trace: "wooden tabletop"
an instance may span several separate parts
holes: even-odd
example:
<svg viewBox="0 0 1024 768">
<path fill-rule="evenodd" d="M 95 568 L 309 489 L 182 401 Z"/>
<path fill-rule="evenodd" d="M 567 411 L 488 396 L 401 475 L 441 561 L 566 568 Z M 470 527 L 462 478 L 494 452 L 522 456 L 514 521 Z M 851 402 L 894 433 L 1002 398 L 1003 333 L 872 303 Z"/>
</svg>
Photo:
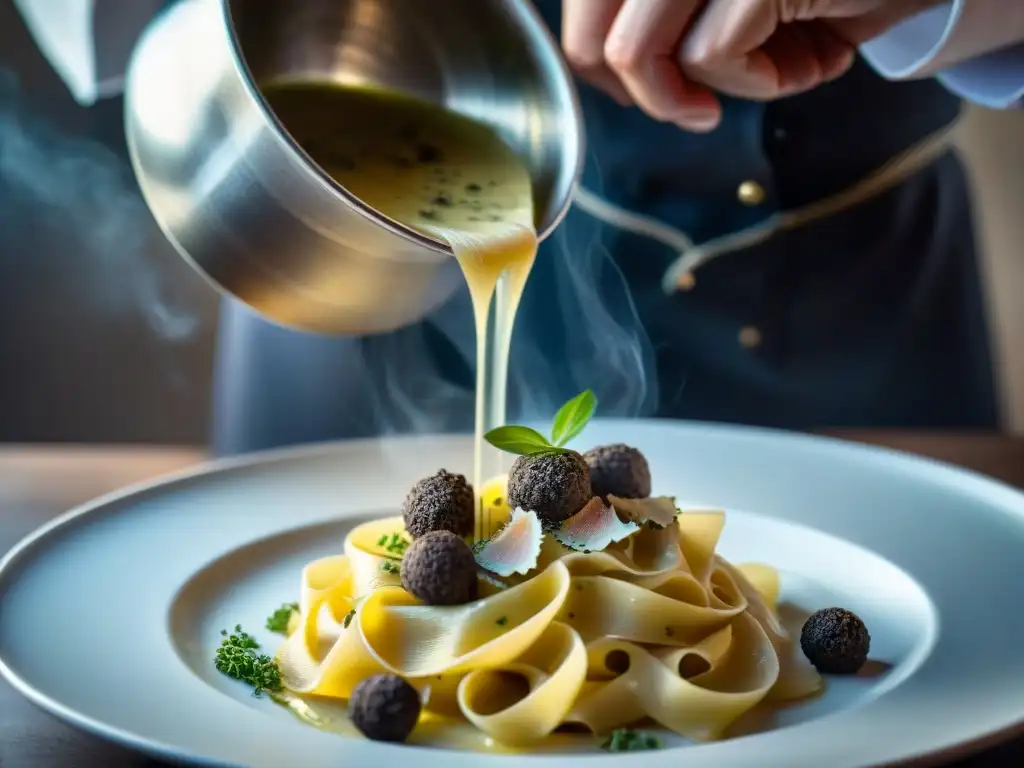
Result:
<svg viewBox="0 0 1024 768">
<path fill-rule="evenodd" d="M 202 450 L 190 448 L 31 446 L 0 448 L 0 554 L 26 534 L 55 515 L 89 499 L 119 487 L 196 464 L 205 458 Z M 0 681 L 0 768 L 162 768 L 162 764 L 73 730 L 35 708 Z M 838 436 L 928 456 L 978 471 L 1024 489 L 1024 438 L 967 434 L 862 432 L 841 432 Z M 982 768 L 1000 759 L 1024 765 L 1024 738 L 954 764 L 959 768 Z"/>
</svg>

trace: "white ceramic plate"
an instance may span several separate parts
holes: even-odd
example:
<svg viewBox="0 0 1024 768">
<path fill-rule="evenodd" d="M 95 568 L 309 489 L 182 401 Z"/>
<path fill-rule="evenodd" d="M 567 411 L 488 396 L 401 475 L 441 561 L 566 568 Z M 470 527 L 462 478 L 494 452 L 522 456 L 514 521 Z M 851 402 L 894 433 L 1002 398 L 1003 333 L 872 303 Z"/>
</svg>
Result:
<svg viewBox="0 0 1024 768">
<path fill-rule="evenodd" d="M 211 664 L 220 629 L 240 622 L 269 647 L 276 640 L 261 627 L 273 607 L 296 598 L 301 566 L 311 558 L 338 552 L 346 528 L 367 517 L 393 514 L 415 480 L 442 467 L 463 471 L 471 465 L 468 439 L 447 437 L 353 442 L 227 461 L 103 498 L 58 519 L 23 541 L 0 562 L 0 672 L 31 701 L 76 726 L 160 757 L 211 766 L 343 768 L 417 764 L 422 768 L 521 765 L 524 758 L 423 747 L 383 745 L 318 731 L 217 673 Z M 588 445 L 626 440 L 648 455 L 657 494 L 677 495 L 684 504 L 724 507 L 729 513 L 720 551 L 732 562 L 767 561 L 782 569 L 784 597 L 811 610 L 837 604 L 860 613 L 872 633 L 872 656 L 894 665 L 887 674 L 833 681 L 823 697 L 780 714 L 774 730 L 711 744 L 616 755 L 616 767 L 864 766 L 927 757 L 1008 729 L 1024 719 L 1024 495 L 980 476 L 893 452 L 768 431 L 660 422 L 596 422 L 584 433 Z M 534 768 L 608 766 L 607 754 L 531 755 Z"/>
</svg>

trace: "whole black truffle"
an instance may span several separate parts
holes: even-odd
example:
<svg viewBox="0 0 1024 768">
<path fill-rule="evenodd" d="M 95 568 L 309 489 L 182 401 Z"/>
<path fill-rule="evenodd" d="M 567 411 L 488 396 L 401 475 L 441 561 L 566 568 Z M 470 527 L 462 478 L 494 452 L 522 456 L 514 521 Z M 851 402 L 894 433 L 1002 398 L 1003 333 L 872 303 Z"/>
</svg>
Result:
<svg viewBox="0 0 1024 768">
<path fill-rule="evenodd" d="M 606 500 L 609 494 L 625 499 L 640 499 L 649 497 L 651 492 L 651 475 L 647 460 L 638 449 L 622 444 L 614 444 L 594 448 L 584 454 L 584 458 L 589 466 L 593 494 Z"/>
<path fill-rule="evenodd" d="M 425 603 L 433 605 L 457 605 L 469 602 L 477 598 L 477 568 L 473 552 L 463 539 L 448 531 L 434 531 L 414 540 L 403 556 L 400 574 L 402 585 L 407 591 Z"/>
<path fill-rule="evenodd" d="M 507 494 L 509 506 L 535 512 L 541 520 L 549 526 L 557 525 L 579 511 L 592 497 L 590 471 L 586 461 L 578 452 L 564 452 L 518 457 L 511 468 L 507 483 Z"/>
<path fill-rule="evenodd" d="M 474 491 L 463 475 L 450 473 L 443 469 L 436 474 L 419 480 L 406 497 L 403 507 L 403 517 L 406 530 L 414 539 L 433 531 L 449 531 L 459 536 L 468 536 L 474 531 Z"/>
<path fill-rule="evenodd" d="M 809 661 L 821 672 L 827 674 L 853 674 L 859 671 L 867 659 L 870 647 L 870 635 L 863 621 L 856 614 L 841 608 L 833 607 L 817 611 L 809 617 L 803 626 L 800 640 L 802 650 Z"/>
<path fill-rule="evenodd" d="M 359 731 L 370 740 L 390 742 L 404 742 L 417 724 L 421 709 L 419 693 L 405 680 L 397 675 L 381 674 L 364 679 L 354 689 L 349 701 L 348 716 Z"/>
</svg>

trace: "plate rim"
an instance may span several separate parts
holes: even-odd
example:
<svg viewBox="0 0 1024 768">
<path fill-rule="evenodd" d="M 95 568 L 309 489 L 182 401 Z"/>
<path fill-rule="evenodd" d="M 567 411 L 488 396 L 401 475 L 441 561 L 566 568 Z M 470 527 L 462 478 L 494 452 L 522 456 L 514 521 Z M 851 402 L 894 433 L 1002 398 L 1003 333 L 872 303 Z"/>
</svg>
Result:
<svg viewBox="0 0 1024 768">
<path fill-rule="evenodd" d="M 417 434 L 324 441 L 273 448 L 236 455 L 207 457 L 195 464 L 133 482 L 71 507 L 24 535 L 0 557 L 0 583 L 18 575 L 19 563 L 52 534 L 74 527 L 105 508 L 108 513 L 118 514 L 117 504 L 133 497 L 143 497 L 155 491 L 186 486 L 209 476 L 292 461 L 299 463 L 346 447 L 351 450 L 360 444 L 371 446 L 382 442 L 410 444 L 447 439 L 467 439 L 472 436 L 460 433 Z M 873 460 L 896 456 L 905 468 L 928 472 L 934 482 L 935 474 L 968 483 L 972 490 L 1010 496 L 1024 504 L 1024 492 L 1004 481 L 978 471 L 905 450 L 828 435 L 764 427 L 688 420 L 660 419 L 595 418 L 594 423 L 665 428 L 680 427 L 727 436 L 767 438 L 825 448 L 830 451 L 851 452 Z M 103 722 L 40 691 L 22 677 L 0 656 L 0 676 L 32 705 L 71 726 L 100 739 L 173 764 L 214 768 L 243 768 L 247 766 L 206 756 Z M 1024 736 L 1024 717 L 1009 725 L 995 728 L 970 739 L 883 764 L 896 766 L 933 766 L 964 758 Z M 523 755 L 487 755 L 488 761 L 507 762 Z M 1024 524 L 1024 510 L 1004 509 Z"/>
</svg>

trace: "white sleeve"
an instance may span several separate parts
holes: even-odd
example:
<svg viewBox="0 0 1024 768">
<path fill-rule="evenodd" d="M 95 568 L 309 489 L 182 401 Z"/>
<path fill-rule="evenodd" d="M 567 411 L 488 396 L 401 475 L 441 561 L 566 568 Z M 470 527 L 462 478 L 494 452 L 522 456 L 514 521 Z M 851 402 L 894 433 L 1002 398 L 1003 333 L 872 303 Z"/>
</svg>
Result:
<svg viewBox="0 0 1024 768">
<path fill-rule="evenodd" d="M 29 31 L 40 50 L 63 80 L 74 98 L 84 106 L 90 106 L 98 100 L 122 92 L 125 69 L 135 40 L 155 14 L 163 7 L 165 0 L 13 0 Z"/>
<path fill-rule="evenodd" d="M 1013 44 L 1024 30 L 1024 3 L 1019 0 L 969 0 L 950 0 L 905 21 L 860 47 L 862 55 L 884 78 L 897 79 L 934 75 L 950 90 L 970 101 L 994 108 L 1006 108 L 1018 105 L 1024 97 L 1024 43 Z M 1005 46 L 960 62 L 956 56 L 978 42 L 978 31 L 993 23 L 997 13 L 1003 13 L 1004 38 L 996 37 L 996 45 L 1005 42 Z"/>
</svg>

